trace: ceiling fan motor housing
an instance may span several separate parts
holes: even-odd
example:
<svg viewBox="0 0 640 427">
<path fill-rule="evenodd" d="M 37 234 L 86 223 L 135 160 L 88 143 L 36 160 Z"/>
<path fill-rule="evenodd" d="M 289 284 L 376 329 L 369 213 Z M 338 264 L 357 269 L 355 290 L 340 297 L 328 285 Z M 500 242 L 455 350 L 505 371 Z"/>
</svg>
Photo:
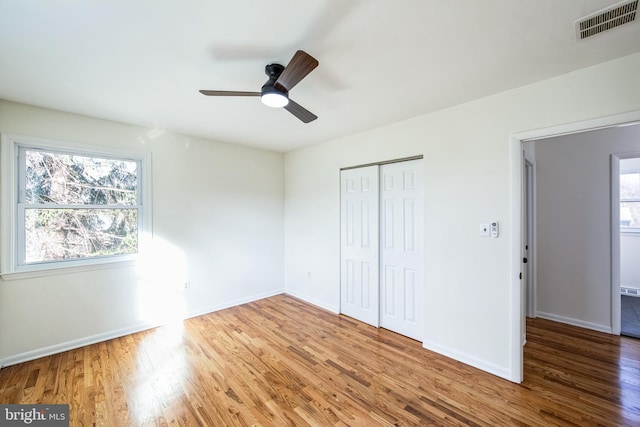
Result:
<svg viewBox="0 0 640 427">
<path fill-rule="evenodd" d="M 265 73 L 269 78 L 266 83 L 262 87 L 263 91 L 270 88 L 275 89 L 279 93 L 285 95 L 289 92 L 285 90 L 276 89 L 274 85 L 277 80 L 285 69 L 283 65 L 273 63 L 275 64 L 270 64 L 265 67 Z"/>
<path fill-rule="evenodd" d="M 288 91 L 279 89 L 275 85 L 276 82 L 285 68 L 282 64 L 270 64 L 265 67 L 265 73 L 269 78 L 266 83 L 262 86 L 261 95 L 263 101 L 266 105 L 274 107 L 284 107 L 288 102 Z"/>
</svg>

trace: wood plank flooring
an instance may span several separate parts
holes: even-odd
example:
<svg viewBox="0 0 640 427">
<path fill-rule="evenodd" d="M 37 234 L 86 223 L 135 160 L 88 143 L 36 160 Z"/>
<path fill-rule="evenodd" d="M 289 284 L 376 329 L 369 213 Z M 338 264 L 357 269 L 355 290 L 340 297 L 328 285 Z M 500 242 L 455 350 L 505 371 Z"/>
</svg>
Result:
<svg viewBox="0 0 640 427">
<path fill-rule="evenodd" d="M 0 370 L 0 403 L 70 403 L 71 426 L 394 426 L 433 425 L 498 426 L 640 426 L 640 340 L 599 333 L 539 319 L 528 322 L 528 342 L 525 348 L 525 382 L 517 385 L 426 350 L 417 342 L 385 330 L 379 330 L 345 317 L 334 315 L 291 297 L 281 295 L 187 320 L 180 324 L 139 333 L 32 361 Z"/>
</svg>

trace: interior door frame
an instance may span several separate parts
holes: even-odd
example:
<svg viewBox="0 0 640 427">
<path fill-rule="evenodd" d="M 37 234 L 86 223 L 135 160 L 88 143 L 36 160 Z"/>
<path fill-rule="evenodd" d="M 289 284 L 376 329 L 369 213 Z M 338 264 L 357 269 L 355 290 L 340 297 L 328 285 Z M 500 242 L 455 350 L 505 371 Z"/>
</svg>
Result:
<svg viewBox="0 0 640 427">
<path fill-rule="evenodd" d="M 624 153 L 615 153 L 611 155 L 611 237 L 612 255 L 611 262 L 612 270 L 611 274 L 612 278 L 612 315 L 612 333 L 619 336 L 621 332 L 621 268 L 620 237 L 621 233 L 620 224 L 620 162 L 624 159 L 640 158 L 640 152 L 626 152 Z"/>
<path fill-rule="evenodd" d="M 526 198 L 525 210 L 527 209 L 526 217 L 527 224 L 524 225 L 525 229 L 524 231 L 527 235 L 526 244 L 528 244 L 527 255 L 526 277 L 525 290 L 527 292 L 526 299 L 525 313 L 527 317 L 537 317 L 537 297 L 536 264 L 537 260 L 536 253 L 536 215 L 535 208 L 536 204 L 535 195 L 535 178 L 536 174 L 535 167 L 535 163 L 525 157 L 524 161 L 525 165 L 524 173 L 525 175 L 525 193 L 522 198 Z"/>
<path fill-rule="evenodd" d="M 536 317 L 537 309 L 536 256 L 536 234 L 535 229 L 536 225 L 535 208 L 535 154 L 529 156 L 531 149 L 527 150 L 526 143 L 522 143 L 522 148 L 522 216 L 522 246 L 521 250 L 523 261 L 521 288 L 522 295 L 521 306 L 521 344 L 523 347 L 526 343 L 526 317 Z M 532 149 L 535 149 L 535 142 L 530 142 Z M 523 258 L 527 259 L 526 264 Z"/>
<path fill-rule="evenodd" d="M 512 374 L 511 380 L 517 383 L 522 382 L 524 374 L 524 359 L 523 348 L 521 344 L 522 318 L 522 295 L 520 275 L 523 269 L 522 258 L 522 251 L 523 183 L 523 170 L 522 143 L 528 141 L 548 138 L 616 126 L 640 122 L 640 110 L 628 112 L 549 127 L 511 134 L 510 139 L 510 183 L 510 213 L 511 223 L 509 229 L 511 237 L 510 243 L 511 253 L 509 265 L 509 276 L 511 280 L 511 295 L 510 332 L 511 350 L 510 370 Z M 612 289 L 614 281 L 614 272 L 612 267 Z M 615 233 L 612 229 L 612 238 Z M 612 250 L 611 257 L 615 255 Z"/>
<path fill-rule="evenodd" d="M 623 157 L 619 154 L 612 154 L 610 159 L 611 185 L 611 199 L 610 203 L 611 207 L 611 269 L 612 291 L 612 317 L 611 321 L 613 334 L 619 335 L 621 331 L 621 303 L 620 280 L 621 269 L 620 262 L 620 186 L 620 161 Z"/>
</svg>

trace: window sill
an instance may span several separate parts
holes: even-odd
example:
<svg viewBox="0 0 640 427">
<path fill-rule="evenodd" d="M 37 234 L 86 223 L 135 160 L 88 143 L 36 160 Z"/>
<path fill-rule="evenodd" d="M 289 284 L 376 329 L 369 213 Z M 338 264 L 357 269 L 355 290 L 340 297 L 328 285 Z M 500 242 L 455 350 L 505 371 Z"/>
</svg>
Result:
<svg viewBox="0 0 640 427">
<path fill-rule="evenodd" d="M 21 280 L 26 279 L 46 277 L 56 275 L 74 274 L 83 272 L 117 268 L 136 266 L 138 261 L 129 259 L 130 260 L 119 260 L 81 265 L 71 266 L 59 266 L 41 265 L 28 270 L 11 272 L 4 273 L 0 273 L 0 277 L 5 281 Z"/>
</svg>

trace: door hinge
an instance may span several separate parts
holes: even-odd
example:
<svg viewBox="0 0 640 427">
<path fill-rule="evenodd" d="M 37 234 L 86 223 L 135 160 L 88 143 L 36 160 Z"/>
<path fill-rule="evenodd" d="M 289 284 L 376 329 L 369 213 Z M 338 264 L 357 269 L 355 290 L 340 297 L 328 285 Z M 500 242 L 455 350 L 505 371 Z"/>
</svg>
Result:
<svg viewBox="0 0 640 427">
<path fill-rule="evenodd" d="M 520 272 L 519 275 L 519 279 L 522 280 L 522 272 Z"/>
</svg>

